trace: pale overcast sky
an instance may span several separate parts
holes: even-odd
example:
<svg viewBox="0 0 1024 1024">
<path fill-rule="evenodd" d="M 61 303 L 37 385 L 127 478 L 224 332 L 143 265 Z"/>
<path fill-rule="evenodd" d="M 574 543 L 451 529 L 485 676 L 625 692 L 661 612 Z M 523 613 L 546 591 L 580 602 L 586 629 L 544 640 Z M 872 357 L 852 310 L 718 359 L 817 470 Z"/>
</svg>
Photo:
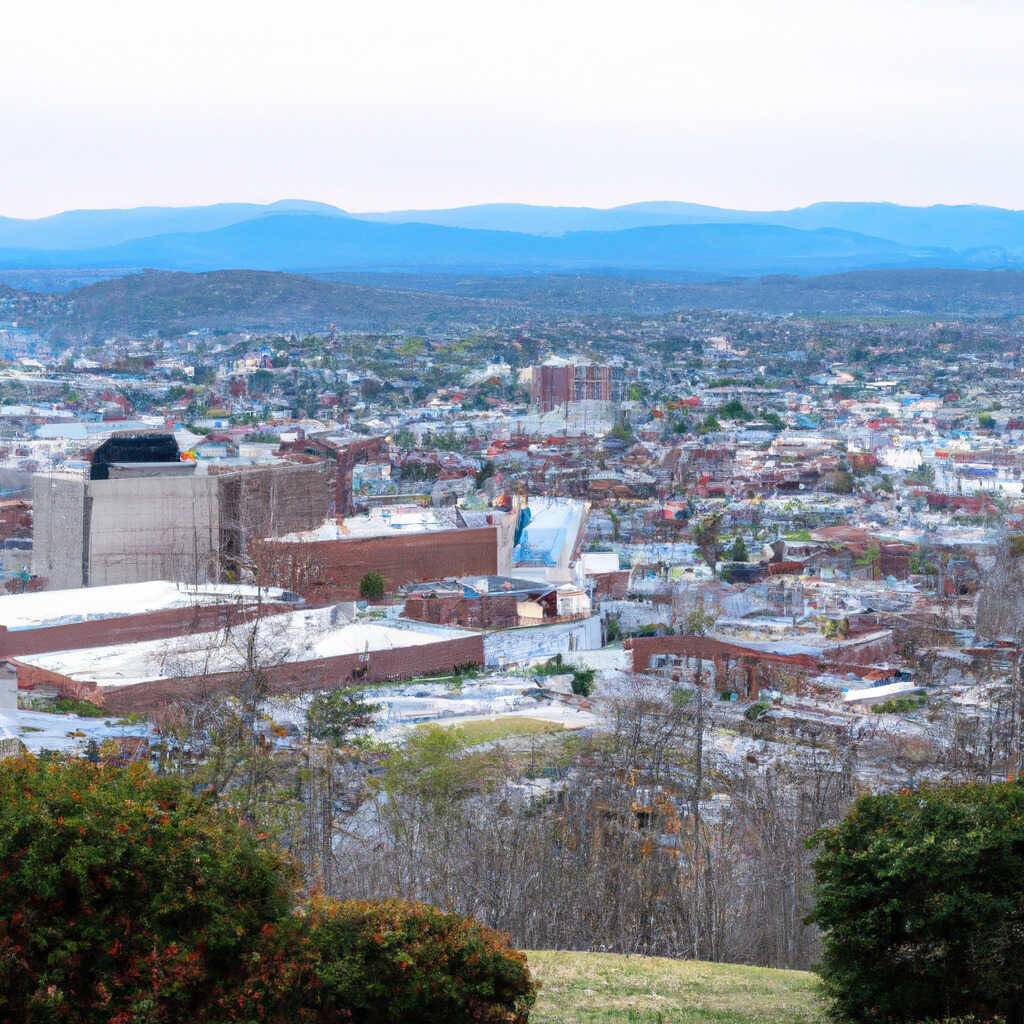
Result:
<svg viewBox="0 0 1024 1024">
<path fill-rule="evenodd" d="M 0 37 L 0 215 L 37 216 L 71 208 L 308 198 L 359 211 L 503 201 L 599 206 L 667 199 L 766 209 L 830 199 L 889 200 L 914 204 L 974 202 L 1024 208 L 1024 133 L 1019 126 L 1024 89 L 1024 3 L 998 0 L 847 0 L 679 0 L 675 2 L 579 0 L 330 1 L 125 0 L 38 0 L 4 5 Z"/>
</svg>

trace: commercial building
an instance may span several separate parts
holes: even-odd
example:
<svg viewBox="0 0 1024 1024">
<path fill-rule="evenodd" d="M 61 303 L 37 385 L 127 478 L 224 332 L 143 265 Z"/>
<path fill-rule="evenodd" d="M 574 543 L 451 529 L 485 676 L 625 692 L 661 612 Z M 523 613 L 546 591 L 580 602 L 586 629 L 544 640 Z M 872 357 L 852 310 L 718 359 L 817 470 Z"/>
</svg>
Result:
<svg viewBox="0 0 1024 1024">
<path fill-rule="evenodd" d="M 391 592 L 407 584 L 431 581 L 453 576 L 507 575 L 511 568 L 516 515 L 496 510 L 476 512 L 454 508 L 381 507 L 366 515 L 326 520 L 314 529 L 266 539 L 252 548 L 252 557 L 262 579 L 301 594 L 312 603 L 358 599 L 360 581 L 369 571 L 380 573 L 387 589 Z"/>
<path fill-rule="evenodd" d="M 24 655 L 167 638 L 233 626 L 259 616 L 293 609 L 303 601 L 297 595 L 275 588 L 225 584 L 190 585 L 169 581 L 155 581 L 108 586 L 28 593 L 0 597 L 0 660 Z"/>
<path fill-rule="evenodd" d="M 9 659 L 17 674 L 19 691 L 40 689 L 95 702 L 113 712 L 156 711 L 178 701 L 195 700 L 241 687 L 257 673 L 270 693 L 301 692 L 366 684 L 446 671 L 462 665 L 484 663 L 483 639 L 479 634 L 400 620 L 380 622 L 352 621 L 337 605 L 267 616 L 218 631 L 183 635 L 160 640 L 29 655 Z"/>
<path fill-rule="evenodd" d="M 626 393 L 625 372 L 621 366 L 575 363 L 556 359 L 552 359 L 530 368 L 530 390 L 532 399 L 542 413 L 572 402 L 593 401 L 616 402 L 622 401 Z"/>
<path fill-rule="evenodd" d="M 322 521 L 332 508 L 333 478 L 326 463 L 274 465 L 221 471 L 180 459 L 177 444 L 170 434 L 136 434 L 112 438 L 99 448 L 81 471 L 38 474 L 33 477 L 33 507 L 34 515 L 32 571 L 48 590 L 159 580 L 174 580 L 196 585 L 244 576 L 250 540 L 306 528 Z"/>
</svg>

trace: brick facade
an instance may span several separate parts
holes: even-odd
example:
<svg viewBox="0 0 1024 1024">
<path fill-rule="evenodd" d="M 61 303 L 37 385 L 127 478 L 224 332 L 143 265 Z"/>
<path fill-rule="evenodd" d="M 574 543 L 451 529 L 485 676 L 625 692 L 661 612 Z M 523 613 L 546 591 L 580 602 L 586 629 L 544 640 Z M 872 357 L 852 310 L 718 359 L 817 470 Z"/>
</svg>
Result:
<svg viewBox="0 0 1024 1024">
<path fill-rule="evenodd" d="M 270 691 L 276 693 L 298 693 L 312 690 L 353 687 L 446 671 L 465 664 L 484 664 L 484 647 L 482 635 L 438 641 L 434 643 L 272 666 L 266 669 Z M 16 668 L 19 690 L 31 690 L 40 685 L 56 687 L 62 696 L 91 700 L 114 714 L 157 711 L 178 700 L 194 700 L 213 693 L 231 690 L 245 678 L 239 673 L 222 673 L 200 677 L 163 678 L 121 687 L 103 687 L 85 680 L 75 680 L 56 672 L 21 663 L 14 659 L 11 664 Z"/>
<path fill-rule="evenodd" d="M 468 598 L 460 594 L 442 594 L 434 597 L 415 595 L 406 599 L 404 610 L 405 617 L 441 625 L 459 625 L 477 628 L 500 628 L 513 627 L 519 625 L 518 600 L 515 596 L 504 594 L 489 594 Z"/>
<path fill-rule="evenodd" d="M 255 605 L 246 606 L 227 604 L 180 608 L 49 626 L 40 628 L 10 630 L 0 625 L 0 660 L 28 655 L 169 638 L 189 633 L 209 632 L 252 619 L 258 614 L 266 615 L 295 610 L 293 605 L 264 603 L 258 612 Z"/>
<path fill-rule="evenodd" d="M 397 533 L 379 537 L 309 542 L 263 541 L 253 546 L 251 554 L 264 584 L 282 586 L 303 596 L 311 603 L 327 603 L 359 599 L 359 582 L 367 572 L 377 571 L 385 578 L 387 590 L 392 591 L 405 584 L 425 582 L 454 577 L 498 574 L 498 528 L 484 527 L 402 535 Z"/>
</svg>

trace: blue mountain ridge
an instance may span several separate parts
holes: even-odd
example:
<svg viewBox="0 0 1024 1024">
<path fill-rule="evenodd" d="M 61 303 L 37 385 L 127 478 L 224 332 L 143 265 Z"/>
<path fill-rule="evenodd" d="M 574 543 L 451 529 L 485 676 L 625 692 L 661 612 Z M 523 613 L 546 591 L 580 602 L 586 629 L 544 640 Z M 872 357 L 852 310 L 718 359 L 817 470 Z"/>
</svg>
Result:
<svg viewBox="0 0 1024 1024">
<path fill-rule="evenodd" d="M 553 235 L 452 227 L 415 222 L 394 224 L 369 221 L 342 214 L 265 212 L 259 216 L 210 230 L 162 234 L 91 248 L 34 249 L 9 247 L 0 250 L 0 268 L 104 267 L 198 270 L 229 268 L 264 270 L 319 271 L 335 269 L 451 269 L 495 272 L 517 271 L 630 269 L 641 271 L 694 271 L 734 274 L 792 273 L 816 274 L 871 267 L 954 267 L 979 265 L 972 256 L 947 247 L 913 246 L 832 227 L 805 229 L 770 224 L 712 223 L 634 227 L 611 231 L 582 230 Z M 1007 257 L 1000 249 L 986 265 L 1003 266 Z"/>
</svg>

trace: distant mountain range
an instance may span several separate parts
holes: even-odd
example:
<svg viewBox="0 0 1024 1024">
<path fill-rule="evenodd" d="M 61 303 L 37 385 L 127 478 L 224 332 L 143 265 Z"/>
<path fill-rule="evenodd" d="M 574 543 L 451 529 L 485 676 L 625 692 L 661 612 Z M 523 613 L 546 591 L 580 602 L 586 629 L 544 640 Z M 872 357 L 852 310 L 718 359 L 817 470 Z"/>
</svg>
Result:
<svg viewBox="0 0 1024 1024">
<path fill-rule="evenodd" d="M 351 271 L 510 273 L 564 272 L 719 277 L 787 273 L 805 276 L 873 268 L 1024 268 L 1024 212 L 979 206 L 908 207 L 884 203 L 822 203 L 786 211 L 745 211 L 671 202 L 631 204 L 610 209 L 494 204 L 440 210 L 353 214 L 327 204 L 287 199 L 273 204 L 220 204 L 203 207 L 153 207 L 125 210 L 71 211 L 32 221 L 0 217 L 0 270 L 14 271 L 82 268 L 158 269 L 200 271 L 230 268 L 302 272 Z"/>
</svg>

